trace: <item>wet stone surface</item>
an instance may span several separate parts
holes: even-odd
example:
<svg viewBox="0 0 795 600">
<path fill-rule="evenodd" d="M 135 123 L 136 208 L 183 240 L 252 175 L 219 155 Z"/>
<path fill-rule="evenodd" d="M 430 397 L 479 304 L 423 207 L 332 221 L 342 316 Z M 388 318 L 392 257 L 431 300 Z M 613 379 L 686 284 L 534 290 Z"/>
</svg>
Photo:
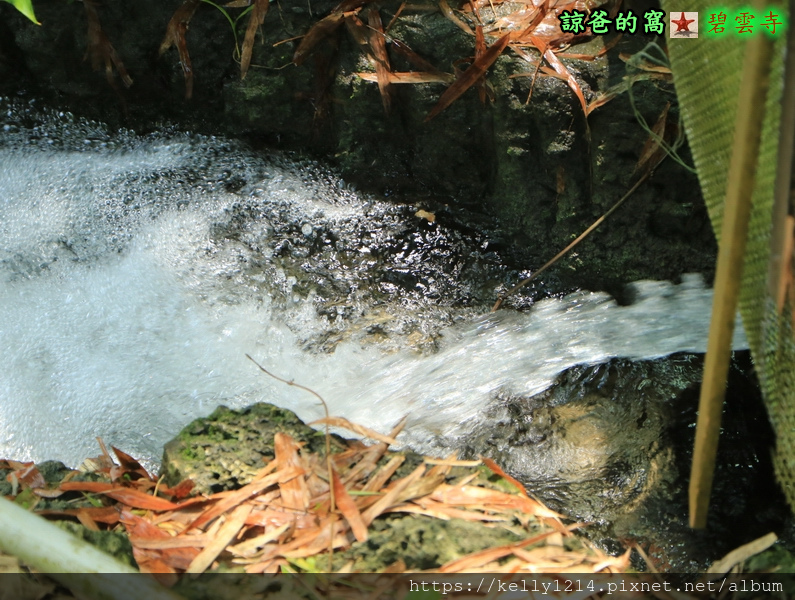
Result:
<svg viewBox="0 0 795 600">
<path fill-rule="evenodd" d="M 652 361 L 613 360 L 601 365 L 576 367 L 562 374 L 554 386 L 531 398 L 500 397 L 489 409 L 489 421 L 464 442 L 464 456 L 491 456 L 550 507 L 576 519 L 594 524 L 585 534 L 610 552 L 636 541 L 647 547 L 657 569 L 676 572 L 699 570 L 731 550 L 773 530 L 788 540 L 791 518 L 785 500 L 775 481 L 770 454 L 773 436 L 747 352 L 735 353 L 731 369 L 707 531 L 689 529 L 687 492 L 704 355 L 678 354 Z"/>
<path fill-rule="evenodd" d="M 696 533 L 687 526 L 687 489 L 699 382 L 703 365 L 702 355 L 682 354 L 654 361 L 632 362 L 617 360 L 598 366 L 569 369 L 550 390 L 530 398 L 498 398 L 489 409 L 489 420 L 462 442 L 461 455 L 466 458 L 491 457 L 527 487 L 529 492 L 573 520 L 591 523 L 583 534 L 604 549 L 617 554 L 636 541 L 646 548 L 657 569 L 675 572 L 695 572 L 740 545 L 776 529 L 787 543 L 790 518 L 786 503 L 773 478 L 769 452 L 767 425 L 755 382 L 749 374 L 747 356 L 739 354 L 734 361 L 716 473 L 709 531 Z M 322 447 L 324 435 L 302 424 L 291 412 L 260 403 L 241 412 L 221 408 L 209 418 L 195 421 L 165 448 L 164 471 L 171 486 L 184 476 L 196 477 L 200 490 L 215 491 L 243 486 L 272 454 L 272 434 L 283 430 L 314 449 Z M 377 526 L 371 542 L 358 544 L 336 558 L 342 564 L 350 559 L 375 570 L 401 557 L 409 568 L 430 568 L 444 562 L 448 553 L 472 552 L 472 544 L 490 543 L 499 532 L 487 535 L 489 542 L 479 541 L 481 526 L 467 532 L 468 524 L 447 524 L 422 517 L 394 516 Z M 501 544 L 512 541 L 510 532 L 502 532 Z M 421 539 L 440 541 L 426 548 Z"/>
</svg>

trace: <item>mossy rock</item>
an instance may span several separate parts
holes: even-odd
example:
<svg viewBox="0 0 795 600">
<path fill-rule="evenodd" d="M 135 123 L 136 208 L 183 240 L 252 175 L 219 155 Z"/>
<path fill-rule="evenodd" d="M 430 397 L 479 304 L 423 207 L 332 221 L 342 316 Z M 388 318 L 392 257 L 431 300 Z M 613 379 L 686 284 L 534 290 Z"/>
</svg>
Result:
<svg viewBox="0 0 795 600">
<path fill-rule="evenodd" d="M 122 563 L 137 569 L 137 565 L 133 557 L 132 546 L 126 534 L 123 530 L 113 531 L 95 531 L 87 528 L 81 524 L 67 521 L 56 521 L 58 527 L 89 543 L 99 549 L 115 558 Z"/>
<path fill-rule="evenodd" d="M 273 440 L 275 433 L 281 432 L 304 444 L 307 451 L 325 454 L 325 434 L 303 423 L 293 412 L 265 403 L 258 403 L 242 410 L 232 410 L 224 406 L 218 407 L 209 417 L 197 419 L 184 428 L 176 438 L 167 444 L 164 449 L 162 473 L 168 485 L 175 485 L 185 479 L 193 480 L 197 492 L 210 494 L 238 488 L 250 482 L 253 478 L 274 456 Z M 332 435 L 332 452 L 345 448 L 344 440 Z"/>
<path fill-rule="evenodd" d="M 369 530 L 367 541 L 354 543 L 349 549 L 335 554 L 333 560 L 334 570 L 340 569 L 346 564 L 352 561 L 354 572 L 378 572 L 400 561 L 411 571 L 436 569 L 449 562 L 478 551 L 521 541 L 527 537 L 526 532 L 522 535 L 508 529 L 483 523 L 458 519 L 442 520 L 421 515 L 395 514 L 376 519 Z M 316 558 L 317 565 L 326 566 L 327 557 Z"/>
</svg>

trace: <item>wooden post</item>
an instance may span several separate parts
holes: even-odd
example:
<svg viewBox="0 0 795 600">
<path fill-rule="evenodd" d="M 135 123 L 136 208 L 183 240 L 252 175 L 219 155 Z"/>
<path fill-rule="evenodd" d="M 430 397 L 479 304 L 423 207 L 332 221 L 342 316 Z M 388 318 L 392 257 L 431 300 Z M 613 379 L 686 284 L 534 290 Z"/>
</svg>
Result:
<svg viewBox="0 0 795 600">
<path fill-rule="evenodd" d="M 700 400 L 689 493 L 690 527 L 705 528 L 717 451 L 722 409 L 731 351 L 731 345 L 738 302 L 752 197 L 774 42 L 766 35 L 756 32 L 747 43 L 738 104 L 732 156 L 730 162 L 715 281 L 712 313 Z"/>
</svg>

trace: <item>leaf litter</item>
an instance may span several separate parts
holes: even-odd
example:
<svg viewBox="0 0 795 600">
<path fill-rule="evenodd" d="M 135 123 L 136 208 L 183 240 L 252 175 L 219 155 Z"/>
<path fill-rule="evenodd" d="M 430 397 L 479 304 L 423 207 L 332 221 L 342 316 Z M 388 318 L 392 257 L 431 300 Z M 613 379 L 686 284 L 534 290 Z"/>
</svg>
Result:
<svg viewBox="0 0 795 600">
<path fill-rule="evenodd" d="M 239 489 L 207 495 L 192 495 L 189 480 L 170 487 L 148 474 L 134 458 L 114 448 L 115 462 L 106 453 L 91 461 L 93 481 L 78 481 L 77 471 L 69 471 L 57 485 L 47 484 L 35 464 L 0 460 L 0 468 L 10 471 L 6 478 L 15 484 L 11 499 L 34 498 L 32 509 L 49 518 L 78 520 L 90 529 L 113 529 L 127 533 L 140 571 L 156 574 L 166 584 L 173 583 L 177 574 L 233 569 L 250 573 L 294 572 L 301 565 L 325 565 L 323 558 L 332 547 L 336 552 L 367 541 L 374 521 L 396 513 L 415 514 L 443 520 L 460 519 L 523 532 L 524 540 L 463 556 L 439 566 L 438 572 L 455 573 L 479 571 L 556 572 L 564 570 L 622 572 L 629 567 L 628 554 L 613 558 L 573 538 L 572 531 L 580 525 L 565 525 L 559 515 L 528 495 L 521 486 L 491 461 L 458 461 L 453 457 L 426 460 L 402 477 L 397 474 L 406 456 L 389 452 L 389 445 L 401 430 L 403 423 L 371 447 L 352 439 L 343 450 L 331 455 L 331 478 L 329 482 L 326 456 L 308 451 L 287 434 L 277 433 L 274 438 L 275 458 L 264 465 L 252 481 Z M 91 498 L 90 506 L 36 510 L 37 499 L 56 497 L 60 500 Z M 406 572 L 405 564 L 400 560 L 386 568 L 391 572 Z M 329 419 L 336 426 L 347 426 L 343 419 Z M 351 424 L 355 432 L 374 432 Z"/>
</svg>

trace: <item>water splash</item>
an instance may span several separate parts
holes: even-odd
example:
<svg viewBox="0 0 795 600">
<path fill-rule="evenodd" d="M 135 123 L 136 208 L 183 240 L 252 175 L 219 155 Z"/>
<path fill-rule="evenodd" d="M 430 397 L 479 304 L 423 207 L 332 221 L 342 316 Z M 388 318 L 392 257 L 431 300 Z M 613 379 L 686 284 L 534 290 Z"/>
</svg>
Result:
<svg viewBox="0 0 795 600">
<path fill-rule="evenodd" d="M 292 409 L 307 421 L 322 415 L 313 397 L 265 378 L 245 357 L 246 352 L 273 371 L 318 390 L 327 400 L 332 412 L 384 431 L 406 414 L 411 415 L 404 442 L 426 452 L 446 449 L 474 425 L 489 401 L 500 391 L 529 395 L 547 388 L 561 371 L 580 363 L 598 363 L 617 356 L 644 358 L 705 349 L 711 296 L 697 275 L 684 278 L 683 283 L 641 282 L 634 284 L 636 301 L 624 307 L 605 294 L 581 293 L 540 302 L 528 313 L 504 312 L 472 319 L 474 309 L 446 307 L 437 294 L 455 283 L 470 294 L 475 280 L 450 269 L 450 257 L 415 239 L 386 260 L 378 244 L 393 243 L 396 228 L 415 228 L 410 211 L 357 194 L 320 169 L 277 158 L 268 161 L 226 141 L 168 132 L 142 138 L 128 133 L 110 135 L 103 127 L 58 113 L 39 117 L 36 126 L 21 126 L 25 111 L 5 103 L 0 150 L 0 365 L 0 455 L 23 460 L 59 459 L 73 466 L 97 452 L 96 435 L 153 465 L 159 460 L 162 445 L 194 417 L 208 414 L 220 403 L 234 408 L 265 400 Z M 438 351 L 429 355 L 367 342 L 384 321 L 394 330 L 434 337 Z M 480 237 L 465 249 L 480 273 L 489 265 Z M 316 352 L 318 334 L 337 336 L 333 352 Z M 452 245 L 440 227 L 428 238 L 439 248 Z M 404 260 L 419 248 L 428 249 L 413 272 Z M 735 347 L 747 345 L 739 327 Z M 413 286 L 397 285 L 408 277 Z"/>
</svg>

